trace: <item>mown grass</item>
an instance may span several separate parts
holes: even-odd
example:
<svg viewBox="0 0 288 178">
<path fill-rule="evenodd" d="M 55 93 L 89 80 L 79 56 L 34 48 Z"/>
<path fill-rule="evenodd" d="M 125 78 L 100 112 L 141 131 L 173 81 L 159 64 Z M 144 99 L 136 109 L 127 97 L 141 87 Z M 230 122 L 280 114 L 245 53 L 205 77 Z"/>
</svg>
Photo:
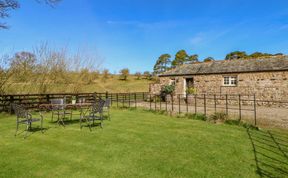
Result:
<svg viewBox="0 0 288 178">
<path fill-rule="evenodd" d="M 0 177 L 174 177 L 254 177 L 265 176 L 264 172 L 277 177 L 285 177 L 287 169 L 287 143 L 288 139 L 284 132 L 270 132 L 276 138 L 272 139 L 268 132 L 264 131 L 248 130 L 242 127 L 221 124 L 217 125 L 201 121 L 175 118 L 140 110 L 124 110 L 112 109 L 112 121 L 105 120 L 103 129 L 95 127 L 91 133 L 88 128 L 79 129 L 79 124 L 76 120 L 78 116 L 73 117 L 76 121 L 69 124 L 64 128 L 54 123 L 50 123 L 50 114 L 46 114 L 45 121 L 46 133 L 34 132 L 25 140 L 21 134 L 14 139 L 15 117 L 5 114 L 0 114 Z"/>
</svg>

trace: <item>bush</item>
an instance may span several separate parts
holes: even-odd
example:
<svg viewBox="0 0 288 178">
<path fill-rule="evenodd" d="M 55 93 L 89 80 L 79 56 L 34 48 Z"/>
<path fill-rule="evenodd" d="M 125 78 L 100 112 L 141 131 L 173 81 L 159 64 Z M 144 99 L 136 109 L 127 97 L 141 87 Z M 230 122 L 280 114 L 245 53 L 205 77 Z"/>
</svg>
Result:
<svg viewBox="0 0 288 178">
<path fill-rule="evenodd" d="M 189 94 L 196 94 L 197 91 L 196 88 L 192 87 L 188 87 L 190 88 L 187 88 L 186 93 Z"/>
<path fill-rule="evenodd" d="M 209 120 L 214 122 L 215 123 L 221 121 L 219 122 L 223 122 L 228 119 L 228 115 L 226 113 L 222 112 L 215 112 L 214 114 L 210 115 Z"/>
<path fill-rule="evenodd" d="M 199 120 L 206 121 L 207 119 L 207 118 L 204 114 L 198 113 L 190 114 L 192 113 L 188 113 L 185 115 L 188 119 Z"/>
</svg>

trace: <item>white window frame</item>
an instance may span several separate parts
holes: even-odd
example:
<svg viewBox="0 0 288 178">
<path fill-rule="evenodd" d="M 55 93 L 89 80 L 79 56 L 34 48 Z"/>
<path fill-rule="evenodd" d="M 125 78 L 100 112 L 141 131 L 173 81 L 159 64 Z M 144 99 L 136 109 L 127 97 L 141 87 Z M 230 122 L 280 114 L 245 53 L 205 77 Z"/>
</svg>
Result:
<svg viewBox="0 0 288 178">
<path fill-rule="evenodd" d="M 237 81 L 237 76 L 223 76 L 223 86 L 237 86 L 238 80 Z"/>
</svg>

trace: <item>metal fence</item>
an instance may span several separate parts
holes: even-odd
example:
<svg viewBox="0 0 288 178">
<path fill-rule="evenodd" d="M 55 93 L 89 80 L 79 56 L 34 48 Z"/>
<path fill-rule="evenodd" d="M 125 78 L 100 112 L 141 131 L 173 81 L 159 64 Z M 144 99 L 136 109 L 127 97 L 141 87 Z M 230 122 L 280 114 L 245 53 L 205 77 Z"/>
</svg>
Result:
<svg viewBox="0 0 288 178">
<path fill-rule="evenodd" d="M 43 94 L 12 95 L 0 95 L 0 112 L 6 111 L 11 112 L 11 103 L 16 103 L 25 105 L 28 108 L 37 108 L 42 104 L 50 103 L 51 99 L 67 97 L 65 98 L 69 101 L 73 96 L 77 98 L 85 98 L 85 102 L 90 103 L 94 102 L 97 97 L 104 98 L 110 98 L 113 106 L 118 107 L 142 107 L 150 110 L 165 111 L 174 114 L 197 113 L 201 113 L 208 116 L 217 112 L 224 112 L 232 118 L 247 121 L 255 125 L 264 125 L 270 126 L 275 125 L 288 128 L 288 118 L 287 120 L 288 109 L 284 107 L 288 105 L 288 101 L 261 100 L 257 100 L 255 95 L 210 94 L 176 95 L 168 95 L 164 96 L 160 95 L 153 95 L 146 92 L 122 93 L 99 93 L 95 92 L 93 93 L 65 93 Z"/>
</svg>

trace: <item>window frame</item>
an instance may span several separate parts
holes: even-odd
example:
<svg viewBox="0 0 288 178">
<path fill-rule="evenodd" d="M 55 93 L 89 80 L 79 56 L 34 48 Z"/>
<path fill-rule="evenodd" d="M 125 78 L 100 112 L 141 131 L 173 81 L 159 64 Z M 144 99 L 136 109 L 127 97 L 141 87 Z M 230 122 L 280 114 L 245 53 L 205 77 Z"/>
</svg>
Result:
<svg viewBox="0 0 288 178">
<path fill-rule="evenodd" d="M 223 76 L 222 86 L 229 87 L 236 87 L 238 84 L 238 77 L 234 75 L 227 75 Z"/>
</svg>

